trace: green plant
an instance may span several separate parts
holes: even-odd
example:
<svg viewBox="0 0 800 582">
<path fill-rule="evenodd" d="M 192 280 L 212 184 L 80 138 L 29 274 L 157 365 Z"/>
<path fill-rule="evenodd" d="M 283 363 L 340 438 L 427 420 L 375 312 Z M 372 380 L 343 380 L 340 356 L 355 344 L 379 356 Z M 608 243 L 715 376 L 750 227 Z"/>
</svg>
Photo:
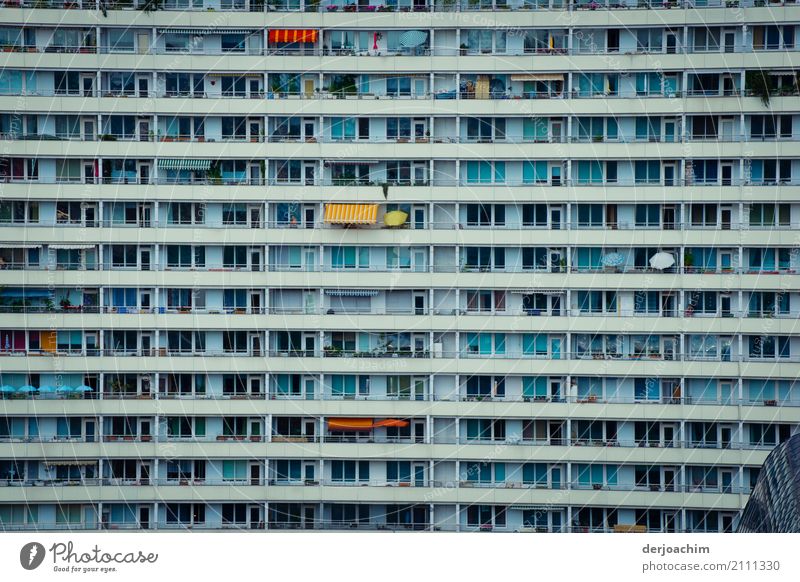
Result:
<svg viewBox="0 0 800 582">
<path fill-rule="evenodd" d="M 759 97 L 764 105 L 768 107 L 769 105 L 772 86 L 768 74 L 762 70 L 757 71 L 747 71 L 745 77 L 745 88 L 748 93 Z"/>
<path fill-rule="evenodd" d="M 206 174 L 206 176 L 210 183 L 217 184 L 221 183 L 222 176 L 221 175 L 221 168 L 219 164 L 213 164 L 209 169 Z"/>
<path fill-rule="evenodd" d="M 694 258 L 692 253 L 690 252 L 686 252 L 684 256 L 684 266 L 689 267 L 693 266 L 694 264 Z"/>
</svg>

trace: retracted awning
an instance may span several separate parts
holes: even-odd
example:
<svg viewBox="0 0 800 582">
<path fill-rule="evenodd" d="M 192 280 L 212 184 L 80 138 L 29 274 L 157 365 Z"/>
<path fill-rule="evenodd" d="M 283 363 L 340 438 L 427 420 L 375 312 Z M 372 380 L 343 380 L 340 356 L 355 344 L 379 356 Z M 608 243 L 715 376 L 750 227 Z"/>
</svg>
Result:
<svg viewBox="0 0 800 582">
<path fill-rule="evenodd" d="M 27 289 L 29 288 L 7 288 L 0 290 L 0 296 L 9 298 L 30 297 L 28 298 L 39 297 L 49 297 L 54 293 L 46 288 Z"/>
<path fill-rule="evenodd" d="M 45 463 L 46 465 L 55 466 L 82 466 L 96 464 L 98 460 L 66 460 L 60 459 L 58 460 L 46 460 Z"/>
<path fill-rule="evenodd" d="M 269 31 L 269 41 L 276 43 L 294 43 L 299 42 L 308 43 L 312 43 L 316 42 L 318 35 L 318 30 L 314 29 L 274 29 Z"/>
<path fill-rule="evenodd" d="M 557 506 L 526 505 L 519 504 L 521 505 L 513 505 L 509 506 L 509 509 L 514 510 L 528 510 L 544 512 L 553 511 L 558 511 L 563 509 L 563 507 Z"/>
<path fill-rule="evenodd" d="M 167 28 L 158 30 L 159 34 L 191 34 L 196 36 L 230 34 L 252 34 L 258 32 L 258 29 L 222 28 Z"/>
<path fill-rule="evenodd" d="M 332 224 L 372 224 L 376 223 L 378 206 L 377 204 L 326 204 L 324 222 Z"/>
<path fill-rule="evenodd" d="M 372 297 L 378 294 L 378 290 L 364 289 L 325 289 L 325 295 L 336 297 Z"/>
<path fill-rule="evenodd" d="M 508 291 L 512 294 L 528 295 L 531 294 L 556 295 L 561 295 L 565 293 L 565 290 L 547 289 L 532 289 L 512 289 Z"/>
<path fill-rule="evenodd" d="M 97 246 L 93 244 L 50 244 L 49 247 L 50 249 L 61 250 L 82 250 L 93 249 Z"/>
<path fill-rule="evenodd" d="M 160 169 L 173 170 L 206 171 L 210 169 L 211 164 L 211 160 L 195 159 L 158 159 L 158 166 Z"/>
<path fill-rule="evenodd" d="M 369 430 L 380 427 L 405 427 L 409 425 L 408 421 L 397 419 L 386 419 L 376 421 L 370 418 L 330 418 L 328 421 L 328 430 L 335 430 L 350 431 Z"/>
<path fill-rule="evenodd" d="M 511 81 L 564 81 L 564 75 L 555 73 L 543 73 L 539 74 L 529 73 L 523 74 L 513 74 L 509 77 Z"/>
<path fill-rule="evenodd" d="M 13 243 L 0 243 L 0 248 L 5 249 L 37 249 L 43 246 L 40 244 L 35 244 Z"/>
<path fill-rule="evenodd" d="M 325 160 L 325 163 L 328 164 L 340 166 L 370 165 L 374 165 L 380 163 L 378 160 Z"/>
</svg>

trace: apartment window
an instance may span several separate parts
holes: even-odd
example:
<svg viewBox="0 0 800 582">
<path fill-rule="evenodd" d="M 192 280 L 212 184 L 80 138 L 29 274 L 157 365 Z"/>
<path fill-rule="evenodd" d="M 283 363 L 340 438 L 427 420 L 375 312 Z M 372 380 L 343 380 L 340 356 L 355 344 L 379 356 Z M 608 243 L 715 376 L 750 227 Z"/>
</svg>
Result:
<svg viewBox="0 0 800 582">
<path fill-rule="evenodd" d="M 367 397 L 370 392 L 370 386 L 369 377 L 365 375 L 331 375 L 331 396 L 343 398 Z M 355 349 L 355 341 L 351 344 Z M 348 343 L 343 341 L 342 346 Z"/>
<path fill-rule="evenodd" d="M 472 184 L 480 184 L 505 183 L 506 167 L 505 162 L 501 161 L 466 161 L 466 171 L 467 183 Z"/>
<path fill-rule="evenodd" d="M 109 52 L 134 52 L 134 35 L 133 30 L 129 29 L 111 28 L 106 31 L 108 41 L 108 45 Z"/>
<path fill-rule="evenodd" d="M 76 72 L 55 71 L 54 76 L 54 86 L 56 95 L 77 95 L 80 91 L 80 74 Z"/>
<path fill-rule="evenodd" d="M 720 50 L 720 43 L 721 29 L 718 27 L 698 27 L 694 29 L 694 39 L 693 48 L 694 52 L 712 52 Z"/>
<path fill-rule="evenodd" d="M 501 441 L 505 440 L 505 420 L 499 419 L 467 419 L 462 425 L 466 424 L 466 437 L 467 441 Z"/>
<path fill-rule="evenodd" d="M 755 203 L 750 205 L 749 221 L 750 227 L 789 226 L 791 223 L 791 206 L 788 204 Z"/>
<path fill-rule="evenodd" d="M 618 82 L 619 76 L 615 73 L 580 73 L 575 76 L 577 83 L 577 92 L 579 97 L 589 97 L 599 95 L 616 95 L 618 92 Z"/>
<path fill-rule="evenodd" d="M 386 119 L 386 135 L 387 139 L 393 139 L 404 138 L 409 139 L 411 136 L 411 118 L 397 118 L 391 117 Z"/>
<path fill-rule="evenodd" d="M 718 220 L 718 204 L 693 204 L 690 206 L 691 226 L 707 226 L 716 227 Z"/>
<path fill-rule="evenodd" d="M 582 160 L 573 162 L 573 178 L 577 184 L 581 185 L 592 184 L 602 184 L 604 181 L 604 165 L 612 163 L 595 160 Z"/>
<path fill-rule="evenodd" d="M 356 461 L 350 460 L 346 461 L 334 460 L 331 463 L 331 477 L 333 482 L 348 482 L 350 483 L 360 481 L 365 482 L 369 482 L 369 461 Z"/>
<path fill-rule="evenodd" d="M 501 376 L 472 376 L 467 379 L 466 386 L 466 397 L 494 397 L 501 398 L 505 396 L 505 377 Z"/>
<path fill-rule="evenodd" d="M 136 268 L 138 264 L 138 245 L 111 245 L 111 264 L 113 268 Z"/>
<path fill-rule="evenodd" d="M 640 29 L 636 30 L 637 46 L 637 52 L 661 52 L 662 48 L 663 29 L 659 28 L 653 28 L 649 29 Z"/>
<path fill-rule="evenodd" d="M 635 183 L 640 184 L 658 184 L 660 181 L 660 161 L 656 160 L 650 161 L 635 161 L 634 172 Z"/>
<path fill-rule="evenodd" d="M 187 225 L 198 224 L 204 224 L 204 219 L 206 211 L 206 205 L 202 203 L 178 202 L 168 203 L 167 214 L 167 220 L 169 224 Z M 135 208 L 131 209 L 134 215 L 130 218 L 134 224 L 136 222 L 135 213 Z"/>
<path fill-rule="evenodd" d="M 576 207 L 577 225 L 580 227 L 600 227 L 604 226 L 604 205 L 600 204 L 577 204 Z"/>
<path fill-rule="evenodd" d="M 347 140 L 352 140 L 356 138 L 357 118 L 347 117 L 331 117 L 331 139 L 336 141 Z"/>
<path fill-rule="evenodd" d="M 236 504 L 232 503 L 223 503 L 221 507 L 221 517 L 223 525 L 236 525 L 243 526 L 247 524 L 247 513 L 248 505 L 241 503 Z M 247 480 L 246 473 L 242 476 L 238 466 L 243 466 L 245 471 L 247 467 L 244 461 L 236 461 L 235 470 L 240 472 L 234 473 L 234 479 L 241 481 Z M 232 463 L 229 461 L 224 461 L 224 463 Z"/>
<path fill-rule="evenodd" d="M 522 247 L 522 269 L 526 271 L 541 269 L 547 269 L 547 247 Z"/>
<path fill-rule="evenodd" d="M 221 49 L 223 53 L 230 52 L 244 52 L 246 47 L 246 36 L 243 34 L 222 34 L 220 39 L 221 45 Z"/>
<path fill-rule="evenodd" d="M 299 460 L 274 460 L 275 472 L 275 476 L 276 480 L 286 482 L 297 481 L 301 480 L 302 470 L 302 462 Z"/>
<path fill-rule="evenodd" d="M 222 331 L 222 339 L 223 351 L 226 353 L 239 353 L 244 354 L 248 352 L 248 331 Z"/>
<path fill-rule="evenodd" d="M 205 504 L 197 503 L 166 503 L 166 519 L 167 523 L 184 525 L 201 524 L 205 523 Z"/>
<path fill-rule="evenodd" d="M 615 140 L 618 136 L 618 127 L 616 119 L 612 117 L 607 118 L 599 117 L 582 117 L 576 119 L 577 123 L 576 130 L 576 137 L 582 141 L 592 141 Z"/>
<path fill-rule="evenodd" d="M 194 247 L 187 245 L 169 245 L 167 248 L 167 266 L 170 268 L 200 268 L 205 267 L 205 247 L 201 246 Z"/>
<path fill-rule="evenodd" d="M 206 426 L 205 417 L 172 416 L 174 417 L 167 417 L 167 436 L 178 438 L 203 437 L 206 435 Z"/>
<path fill-rule="evenodd" d="M 386 77 L 386 95 L 395 97 L 402 96 L 411 96 L 411 77 Z"/>
<path fill-rule="evenodd" d="M 0 201 L 0 223 L 35 223 L 39 222 L 39 202 L 11 201 Z"/>
<path fill-rule="evenodd" d="M 660 226 L 660 205 L 656 204 L 637 204 L 635 207 L 635 225 L 638 227 L 656 227 Z"/>
<path fill-rule="evenodd" d="M 500 527 L 505 527 L 506 523 L 506 508 L 501 506 L 481 505 L 471 505 L 467 507 L 467 525 L 473 527 L 485 528 Z"/>
<path fill-rule="evenodd" d="M 370 247 L 336 246 L 332 248 L 332 259 L 331 266 L 335 269 L 365 269 L 369 267 L 369 263 Z"/>
<path fill-rule="evenodd" d="M 484 355 L 501 355 L 505 354 L 506 348 L 506 337 L 504 333 L 472 333 L 470 332 L 465 334 L 465 351 L 468 353 Z"/>
<path fill-rule="evenodd" d="M 500 269 L 505 269 L 505 249 L 502 247 L 466 247 L 464 255 L 464 268 L 469 269 L 479 270 Z"/>
<path fill-rule="evenodd" d="M 761 160 L 757 159 L 750 161 L 750 183 L 755 184 L 765 184 L 790 183 L 792 178 L 791 160 L 783 159 L 777 160 L 771 159 Z"/>
<path fill-rule="evenodd" d="M 167 347 L 170 352 L 186 353 L 205 352 L 205 338 L 206 332 L 182 330 L 178 331 L 171 330 L 167 332 Z"/>
<path fill-rule="evenodd" d="M 763 139 L 790 138 L 793 136 L 793 115 L 752 115 L 750 118 L 750 123 L 751 139 Z"/>
<path fill-rule="evenodd" d="M 248 265 L 248 247 L 236 245 L 238 246 L 227 246 L 223 247 L 223 268 L 246 269 Z"/>
<path fill-rule="evenodd" d="M 790 338 L 785 336 L 748 336 L 748 343 L 749 348 L 748 355 L 753 358 L 788 358 L 790 355 Z"/>
<path fill-rule="evenodd" d="M 615 313 L 617 310 L 617 293 L 614 291 L 577 291 L 578 302 L 577 306 L 581 313 Z"/>
<path fill-rule="evenodd" d="M 466 204 L 467 226 L 505 226 L 505 205 L 499 204 L 495 205 L 489 204 Z"/>
<path fill-rule="evenodd" d="M 547 184 L 549 179 L 548 168 L 549 165 L 547 161 L 525 161 L 522 163 L 523 183 L 528 184 Z"/>
<path fill-rule="evenodd" d="M 521 208 L 523 226 L 529 226 L 540 227 L 547 226 L 548 222 L 547 208 L 547 204 L 523 204 Z"/>
<path fill-rule="evenodd" d="M 783 270 L 788 270 L 791 266 L 791 250 L 787 248 L 749 248 L 749 270 L 754 271 L 768 271 L 773 272 Z"/>
<path fill-rule="evenodd" d="M 480 311 L 490 312 L 494 309 L 500 311 L 504 310 L 506 305 L 506 293 L 503 291 L 477 290 L 466 290 L 467 311 L 471 312 Z"/>
<path fill-rule="evenodd" d="M 754 50 L 777 50 L 784 49 L 789 50 L 794 48 L 795 26 L 791 25 L 763 25 L 752 27 L 753 41 L 753 46 Z"/>
</svg>

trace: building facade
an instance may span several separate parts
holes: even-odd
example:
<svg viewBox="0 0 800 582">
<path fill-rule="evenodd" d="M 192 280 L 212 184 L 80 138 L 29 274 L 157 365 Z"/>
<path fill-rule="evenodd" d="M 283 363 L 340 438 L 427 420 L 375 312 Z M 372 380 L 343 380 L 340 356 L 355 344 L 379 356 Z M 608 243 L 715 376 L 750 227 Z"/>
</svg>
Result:
<svg viewBox="0 0 800 582">
<path fill-rule="evenodd" d="M 102 1 L 4 0 L 0 13 L 0 138 L 0 523 L 3 529 L 406 529 L 453 531 L 731 531 L 770 450 L 800 427 L 800 276 L 800 104 L 798 86 L 800 5 L 773 1 L 521 0 L 224 0 Z"/>
</svg>

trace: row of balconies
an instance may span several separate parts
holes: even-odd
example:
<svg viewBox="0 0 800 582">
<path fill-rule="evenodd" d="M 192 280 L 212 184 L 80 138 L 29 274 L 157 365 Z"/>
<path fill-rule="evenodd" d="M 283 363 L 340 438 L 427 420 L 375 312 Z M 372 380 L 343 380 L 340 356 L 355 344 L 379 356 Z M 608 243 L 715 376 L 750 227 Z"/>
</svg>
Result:
<svg viewBox="0 0 800 582">
<path fill-rule="evenodd" d="M 492 55 L 513 56 L 523 55 L 652 54 L 732 53 L 762 51 L 792 51 L 796 49 L 796 26 L 790 25 L 753 24 L 748 27 L 724 26 L 636 28 L 500 28 L 422 28 L 418 30 L 380 28 L 371 35 L 359 35 L 360 29 L 277 29 L 273 28 L 219 29 L 157 29 L 151 39 L 152 27 L 115 29 L 60 26 L 56 28 L 31 26 L 5 29 L 5 52 L 105 54 L 276 55 L 450 56 Z"/>
<path fill-rule="evenodd" d="M 708 334 L 697 333 L 677 334 L 640 333 L 610 334 L 574 333 L 489 333 L 460 331 L 452 332 L 398 332 L 322 331 L 318 332 L 182 330 L 81 330 L 63 331 L 6 329 L 0 332 L 5 340 L 0 355 L 36 355 L 94 357 L 151 357 L 160 356 L 338 358 L 376 358 L 538 360 L 694 361 L 725 362 L 799 362 L 800 345 L 792 335 Z"/>
<path fill-rule="evenodd" d="M 351 2 L 344 0 L 202 0 L 190 2 L 183 0 L 165 0 L 158 10 L 188 12 L 265 12 L 346 13 L 365 12 L 369 13 L 414 12 L 496 12 L 561 11 L 632 10 L 742 8 L 761 7 L 778 8 L 797 5 L 793 0 L 580 0 L 574 2 L 567 0 L 412 0 Z M 141 0 L 2 0 L 5 8 L 66 9 L 99 10 L 103 12 L 141 10 L 146 3 Z"/>
<path fill-rule="evenodd" d="M 90 184 L 251 185 L 312 186 L 316 185 L 389 187 L 396 186 L 494 186 L 523 187 L 568 186 L 629 187 L 661 186 L 674 187 L 687 186 L 708 187 L 731 186 L 771 187 L 800 184 L 800 160 L 788 158 L 656 159 L 549 160 L 491 159 L 405 159 L 401 160 L 281 159 L 226 159 L 213 162 L 209 159 L 135 158 L 56 158 L 42 157 L 8 157 L 0 159 L 0 182 L 39 184 Z"/>
<path fill-rule="evenodd" d="M 0 529 L 5 531 L 50 530 L 182 529 L 186 530 L 269 529 L 383 530 L 484 531 L 585 533 L 676 532 L 731 532 L 739 505 L 709 510 L 686 508 L 686 500 L 674 500 L 682 506 L 665 509 L 654 509 L 624 506 L 625 500 L 620 499 L 618 505 L 568 498 L 556 506 L 548 499 L 536 506 L 455 502 L 433 504 L 427 498 L 423 503 L 385 504 L 350 503 L 310 500 L 299 502 L 202 502 L 188 503 L 161 501 L 124 504 L 108 501 L 95 504 L 65 503 L 57 506 L 45 503 L 7 504 L 0 506 L 4 518 Z"/>
<path fill-rule="evenodd" d="M 710 203 L 683 202 L 662 204 L 658 203 L 498 203 L 398 202 L 376 205 L 375 223 L 358 224 L 360 228 L 431 230 L 481 230 L 494 232 L 524 230 L 638 230 L 659 231 L 793 230 L 800 227 L 800 205 L 786 202 L 776 203 L 750 202 Z M 185 228 L 201 229 L 204 237 L 212 236 L 213 229 L 225 229 L 229 242 L 236 242 L 230 229 L 339 229 L 346 224 L 325 220 L 326 203 L 311 200 L 293 203 L 279 202 L 153 202 L 97 200 L 86 201 L 18 200 L 7 198 L 0 202 L 0 227 L 19 227 L 29 229 L 37 227 L 136 228 L 139 242 L 145 236 L 140 230 L 153 228 L 174 229 L 184 237 Z M 386 224 L 387 215 L 398 210 L 406 215 L 402 224 Z M 256 233 L 247 233 L 248 243 L 253 241 Z M 556 241 L 558 233 L 549 233 L 548 237 Z M 286 233 L 281 233 L 282 242 L 286 242 Z"/>
<path fill-rule="evenodd" d="M 176 98 L 299 99 L 377 99 L 496 100 L 614 98 L 651 98 L 757 96 L 767 103 L 771 97 L 791 97 L 799 94 L 795 70 L 730 68 L 732 64 L 726 63 L 728 72 L 697 72 L 686 69 L 685 57 L 675 55 L 675 65 L 663 64 L 664 73 L 633 72 L 625 73 L 599 71 L 591 73 L 591 57 L 572 57 L 587 60 L 580 73 L 560 69 L 556 72 L 520 74 L 514 71 L 483 74 L 470 72 L 468 66 L 463 73 L 437 72 L 442 69 L 455 69 L 451 61 L 462 57 L 437 57 L 443 61 L 431 71 L 430 58 L 426 58 L 424 70 L 387 74 L 373 67 L 361 74 L 285 72 L 242 73 L 233 71 L 162 73 L 153 70 L 99 71 L 95 63 L 82 70 L 49 70 L 46 64 L 38 62 L 35 73 L 14 66 L 11 62 L 4 74 L 7 83 L 2 92 L 3 96 L 50 97 Z M 208 69 L 219 63 L 201 64 L 205 57 L 195 55 L 192 65 Z M 633 70 L 650 66 L 647 56 L 641 56 L 642 66 L 630 65 Z M 495 57 L 487 56 L 482 58 L 496 68 Z M 9 61 L 29 59 L 12 55 Z M 342 68 L 341 57 L 337 57 L 336 68 Z M 417 62 L 410 59 L 407 64 L 414 68 Z M 479 69 L 484 66 L 477 62 L 471 66 Z M 738 60 L 747 61 L 749 57 L 741 56 Z M 741 67 L 753 66 L 742 61 Z M 359 68 L 354 59 L 352 69 Z M 97 60 L 92 55 L 83 58 Z M 327 63 L 320 63 L 323 71 Z"/>
<path fill-rule="evenodd" d="M 371 407 L 373 402 L 396 402 L 403 406 L 423 407 L 424 402 L 553 403 L 567 415 L 576 412 L 564 405 L 573 404 L 736 406 L 794 406 L 800 404 L 800 385 L 773 373 L 771 379 L 716 377 L 662 377 L 658 382 L 646 377 L 616 376 L 612 373 L 594 378 L 580 375 L 524 376 L 518 374 L 411 374 L 406 371 L 394 374 L 340 373 L 229 373 L 211 372 L 203 374 L 157 372 L 144 374 L 130 373 L 86 373 L 62 374 L 56 377 L 49 373 L 16 373 L 9 365 L 2 392 L 8 411 L 28 404 L 11 401 L 38 399 L 42 410 L 46 410 L 47 400 L 128 400 L 129 409 L 138 401 L 146 410 L 149 400 L 182 401 L 181 406 L 202 406 L 204 401 L 226 402 L 231 411 L 241 405 L 258 406 L 257 400 L 304 400 L 306 407 L 323 410 L 315 401 L 353 401 L 353 406 Z M 161 402 L 161 409 L 169 410 L 170 402 Z M 709 409 L 716 419 L 720 413 L 717 408 Z M 692 414 L 702 414 L 703 408 L 695 408 Z M 269 406 L 276 411 L 278 402 Z M 115 410 L 113 401 L 108 406 Z"/>
<path fill-rule="evenodd" d="M 71 492 L 60 488 L 78 487 L 88 488 L 112 488 L 133 487 L 137 493 L 141 493 L 143 487 L 233 487 L 246 493 L 248 487 L 332 487 L 411 487 L 417 490 L 446 487 L 450 489 L 500 489 L 578 491 L 611 491 L 626 492 L 740 494 L 749 495 L 753 488 L 749 485 L 741 486 L 733 484 L 709 483 L 611 483 L 605 482 L 599 483 L 581 482 L 577 480 L 567 483 L 533 483 L 511 480 L 493 481 L 464 480 L 455 482 L 416 478 L 409 480 L 357 479 L 352 480 L 276 479 L 249 478 L 231 479 L 184 478 L 180 477 L 157 479 L 91 478 L 76 476 L 63 478 L 0 479 L 0 487 L 49 487 L 68 497 Z M 186 488 L 187 499 L 194 499 L 195 493 Z M 16 492 L 6 490 L 10 502 Z M 173 499 L 179 495 L 170 494 L 168 498 Z M 100 495 L 101 490 L 97 489 L 92 492 Z"/>
<path fill-rule="evenodd" d="M 612 246 L 493 246 L 459 245 L 380 246 L 332 245 L 305 246 L 293 245 L 153 245 L 86 243 L 74 244 L 48 243 L 7 243 L 0 246 L 0 264 L 3 270 L 176 271 L 253 272 L 326 272 L 359 273 L 395 272 L 422 273 L 595 273 L 616 274 L 644 273 L 661 274 L 751 274 L 764 275 L 797 274 L 797 259 L 788 246 L 709 247 L 703 246 L 650 247 Z"/>
</svg>

